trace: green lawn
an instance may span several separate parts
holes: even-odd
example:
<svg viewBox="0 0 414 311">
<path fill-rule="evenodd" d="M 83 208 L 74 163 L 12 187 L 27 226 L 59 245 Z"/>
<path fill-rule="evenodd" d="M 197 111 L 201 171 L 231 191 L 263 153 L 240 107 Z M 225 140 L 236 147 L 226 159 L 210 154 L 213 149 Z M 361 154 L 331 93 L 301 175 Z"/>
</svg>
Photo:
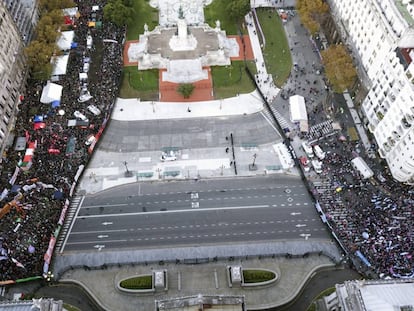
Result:
<svg viewBox="0 0 414 311">
<path fill-rule="evenodd" d="M 257 9 L 258 16 L 265 38 L 266 44 L 263 53 L 268 73 L 272 74 L 275 83 L 279 88 L 285 83 L 291 71 L 292 65 L 292 60 L 289 47 L 284 29 L 281 20 L 277 14 L 264 8 Z"/>
<path fill-rule="evenodd" d="M 122 78 L 119 97 L 124 98 L 141 98 L 141 100 L 158 100 L 158 93 L 159 89 L 158 82 L 158 77 L 159 73 L 158 69 L 151 70 L 139 71 L 136 66 L 123 67 Z"/>
<path fill-rule="evenodd" d="M 152 8 L 149 4 L 149 0 L 133 0 L 134 16 L 134 20 L 127 28 L 127 36 L 126 40 L 137 40 L 140 34 L 144 34 L 144 24 L 147 23 L 149 30 L 153 30 L 158 24 L 158 9 Z"/>
<path fill-rule="evenodd" d="M 209 24 L 211 27 L 216 28 L 216 21 L 219 20 L 221 24 L 221 29 L 226 31 L 226 35 L 237 35 L 238 33 L 237 22 L 233 20 L 230 20 L 227 12 L 225 9 L 228 3 L 228 0 L 214 0 L 212 3 L 204 8 L 204 12 L 205 22 Z"/>
<path fill-rule="evenodd" d="M 213 80 L 214 94 L 216 99 L 226 98 L 235 96 L 241 93 L 247 93 L 251 92 L 255 89 L 254 85 L 247 74 L 245 70 L 245 65 L 244 61 L 233 61 L 230 66 L 219 66 L 211 67 L 212 76 Z M 246 63 L 254 75 L 256 72 L 256 68 L 253 60 Z"/>
</svg>

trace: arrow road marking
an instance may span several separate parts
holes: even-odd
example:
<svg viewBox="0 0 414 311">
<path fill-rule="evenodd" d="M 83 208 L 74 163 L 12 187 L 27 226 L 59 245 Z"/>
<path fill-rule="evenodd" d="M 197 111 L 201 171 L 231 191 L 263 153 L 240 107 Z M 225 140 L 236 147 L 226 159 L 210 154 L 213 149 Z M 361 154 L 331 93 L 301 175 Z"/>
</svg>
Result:
<svg viewBox="0 0 414 311">
<path fill-rule="evenodd" d="M 301 227 L 306 227 L 306 224 L 297 224 L 296 227 L 300 228 Z"/>
<path fill-rule="evenodd" d="M 293 212 L 289 214 L 293 216 L 297 215 L 301 215 L 301 212 Z"/>
<path fill-rule="evenodd" d="M 96 237 L 100 239 L 104 238 L 108 238 L 110 236 L 108 235 L 99 235 Z"/>
<path fill-rule="evenodd" d="M 114 223 L 112 222 L 103 222 L 102 225 L 106 226 L 107 225 L 111 225 Z"/>
</svg>

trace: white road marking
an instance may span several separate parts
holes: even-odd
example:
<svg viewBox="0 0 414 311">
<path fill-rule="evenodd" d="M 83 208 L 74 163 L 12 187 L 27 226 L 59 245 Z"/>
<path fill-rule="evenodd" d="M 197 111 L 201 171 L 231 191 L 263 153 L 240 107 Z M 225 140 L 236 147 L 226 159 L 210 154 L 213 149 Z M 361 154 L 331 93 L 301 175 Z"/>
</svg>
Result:
<svg viewBox="0 0 414 311">
<path fill-rule="evenodd" d="M 93 244 L 102 243 L 102 241 L 100 240 L 98 241 L 85 241 L 75 242 L 71 242 L 65 243 L 68 245 L 88 244 Z M 126 242 L 129 240 L 125 239 L 121 239 L 123 240 L 106 240 L 103 242 L 108 243 L 113 243 Z"/>
<path fill-rule="evenodd" d="M 252 205 L 250 206 L 235 206 L 231 207 L 209 208 L 201 208 L 197 209 L 179 210 L 159 211 L 145 212 L 123 213 L 110 214 L 94 215 L 87 215 L 79 216 L 75 215 L 75 218 L 80 218 L 84 219 L 91 218 L 106 218 L 111 217 L 132 216 L 143 215 L 154 214 L 177 213 L 181 213 L 205 211 L 214 211 L 231 210 L 246 209 L 265 208 L 270 206 L 268 205 Z"/>
<path fill-rule="evenodd" d="M 70 233 L 73 235 L 82 234 L 88 234 L 105 233 L 120 232 L 124 232 L 129 230 L 127 229 L 119 229 L 117 230 L 105 230 L 89 231 L 74 232 Z"/>
<path fill-rule="evenodd" d="M 72 229 L 77 218 L 79 212 L 82 206 L 83 201 L 84 201 L 85 198 L 84 195 L 78 204 L 78 207 L 74 216 L 72 220 L 68 231 L 67 232 L 61 248 L 60 253 L 62 253 L 64 249 L 70 234 L 71 234 Z"/>
<path fill-rule="evenodd" d="M 130 204 L 128 203 L 122 203 L 120 204 L 116 204 L 100 205 L 89 205 L 81 206 L 81 208 L 91 208 L 112 207 L 126 206 Z M 83 198 L 82 201 L 83 203 Z"/>
</svg>

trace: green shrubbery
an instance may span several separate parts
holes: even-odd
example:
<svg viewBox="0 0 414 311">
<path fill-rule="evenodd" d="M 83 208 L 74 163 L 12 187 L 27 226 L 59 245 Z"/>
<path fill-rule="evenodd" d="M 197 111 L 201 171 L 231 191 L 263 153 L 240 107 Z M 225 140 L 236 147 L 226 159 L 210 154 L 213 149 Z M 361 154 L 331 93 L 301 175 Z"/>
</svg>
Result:
<svg viewBox="0 0 414 311">
<path fill-rule="evenodd" d="M 120 282 L 120 287 L 126 289 L 134 290 L 147 289 L 152 289 L 152 275 L 144 275 L 142 276 L 134 277 L 124 280 Z"/>
<path fill-rule="evenodd" d="M 244 270 L 243 268 L 243 273 L 244 283 L 257 283 L 269 281 L 275 278 L 276 276 L 273 272 L 264 270 Z"/>
</svg>

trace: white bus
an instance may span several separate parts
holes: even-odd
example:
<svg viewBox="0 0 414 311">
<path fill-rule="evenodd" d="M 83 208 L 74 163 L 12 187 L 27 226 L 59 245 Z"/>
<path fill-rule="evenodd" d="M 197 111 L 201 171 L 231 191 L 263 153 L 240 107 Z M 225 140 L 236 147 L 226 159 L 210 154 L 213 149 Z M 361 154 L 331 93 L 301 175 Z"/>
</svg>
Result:
<svg viewBox="0 0 414 311">
<path fill-rule="evenodd" d="M 374 176 L 374 174 L 370 167 L 367 164 L 361 157 L 357 157 L 352 160 L 351 161 L 352 165 L 356 171 L 357 170 L 360 173 L 363 178 L 364 179 L 368 179 Z"/>
</svg>

